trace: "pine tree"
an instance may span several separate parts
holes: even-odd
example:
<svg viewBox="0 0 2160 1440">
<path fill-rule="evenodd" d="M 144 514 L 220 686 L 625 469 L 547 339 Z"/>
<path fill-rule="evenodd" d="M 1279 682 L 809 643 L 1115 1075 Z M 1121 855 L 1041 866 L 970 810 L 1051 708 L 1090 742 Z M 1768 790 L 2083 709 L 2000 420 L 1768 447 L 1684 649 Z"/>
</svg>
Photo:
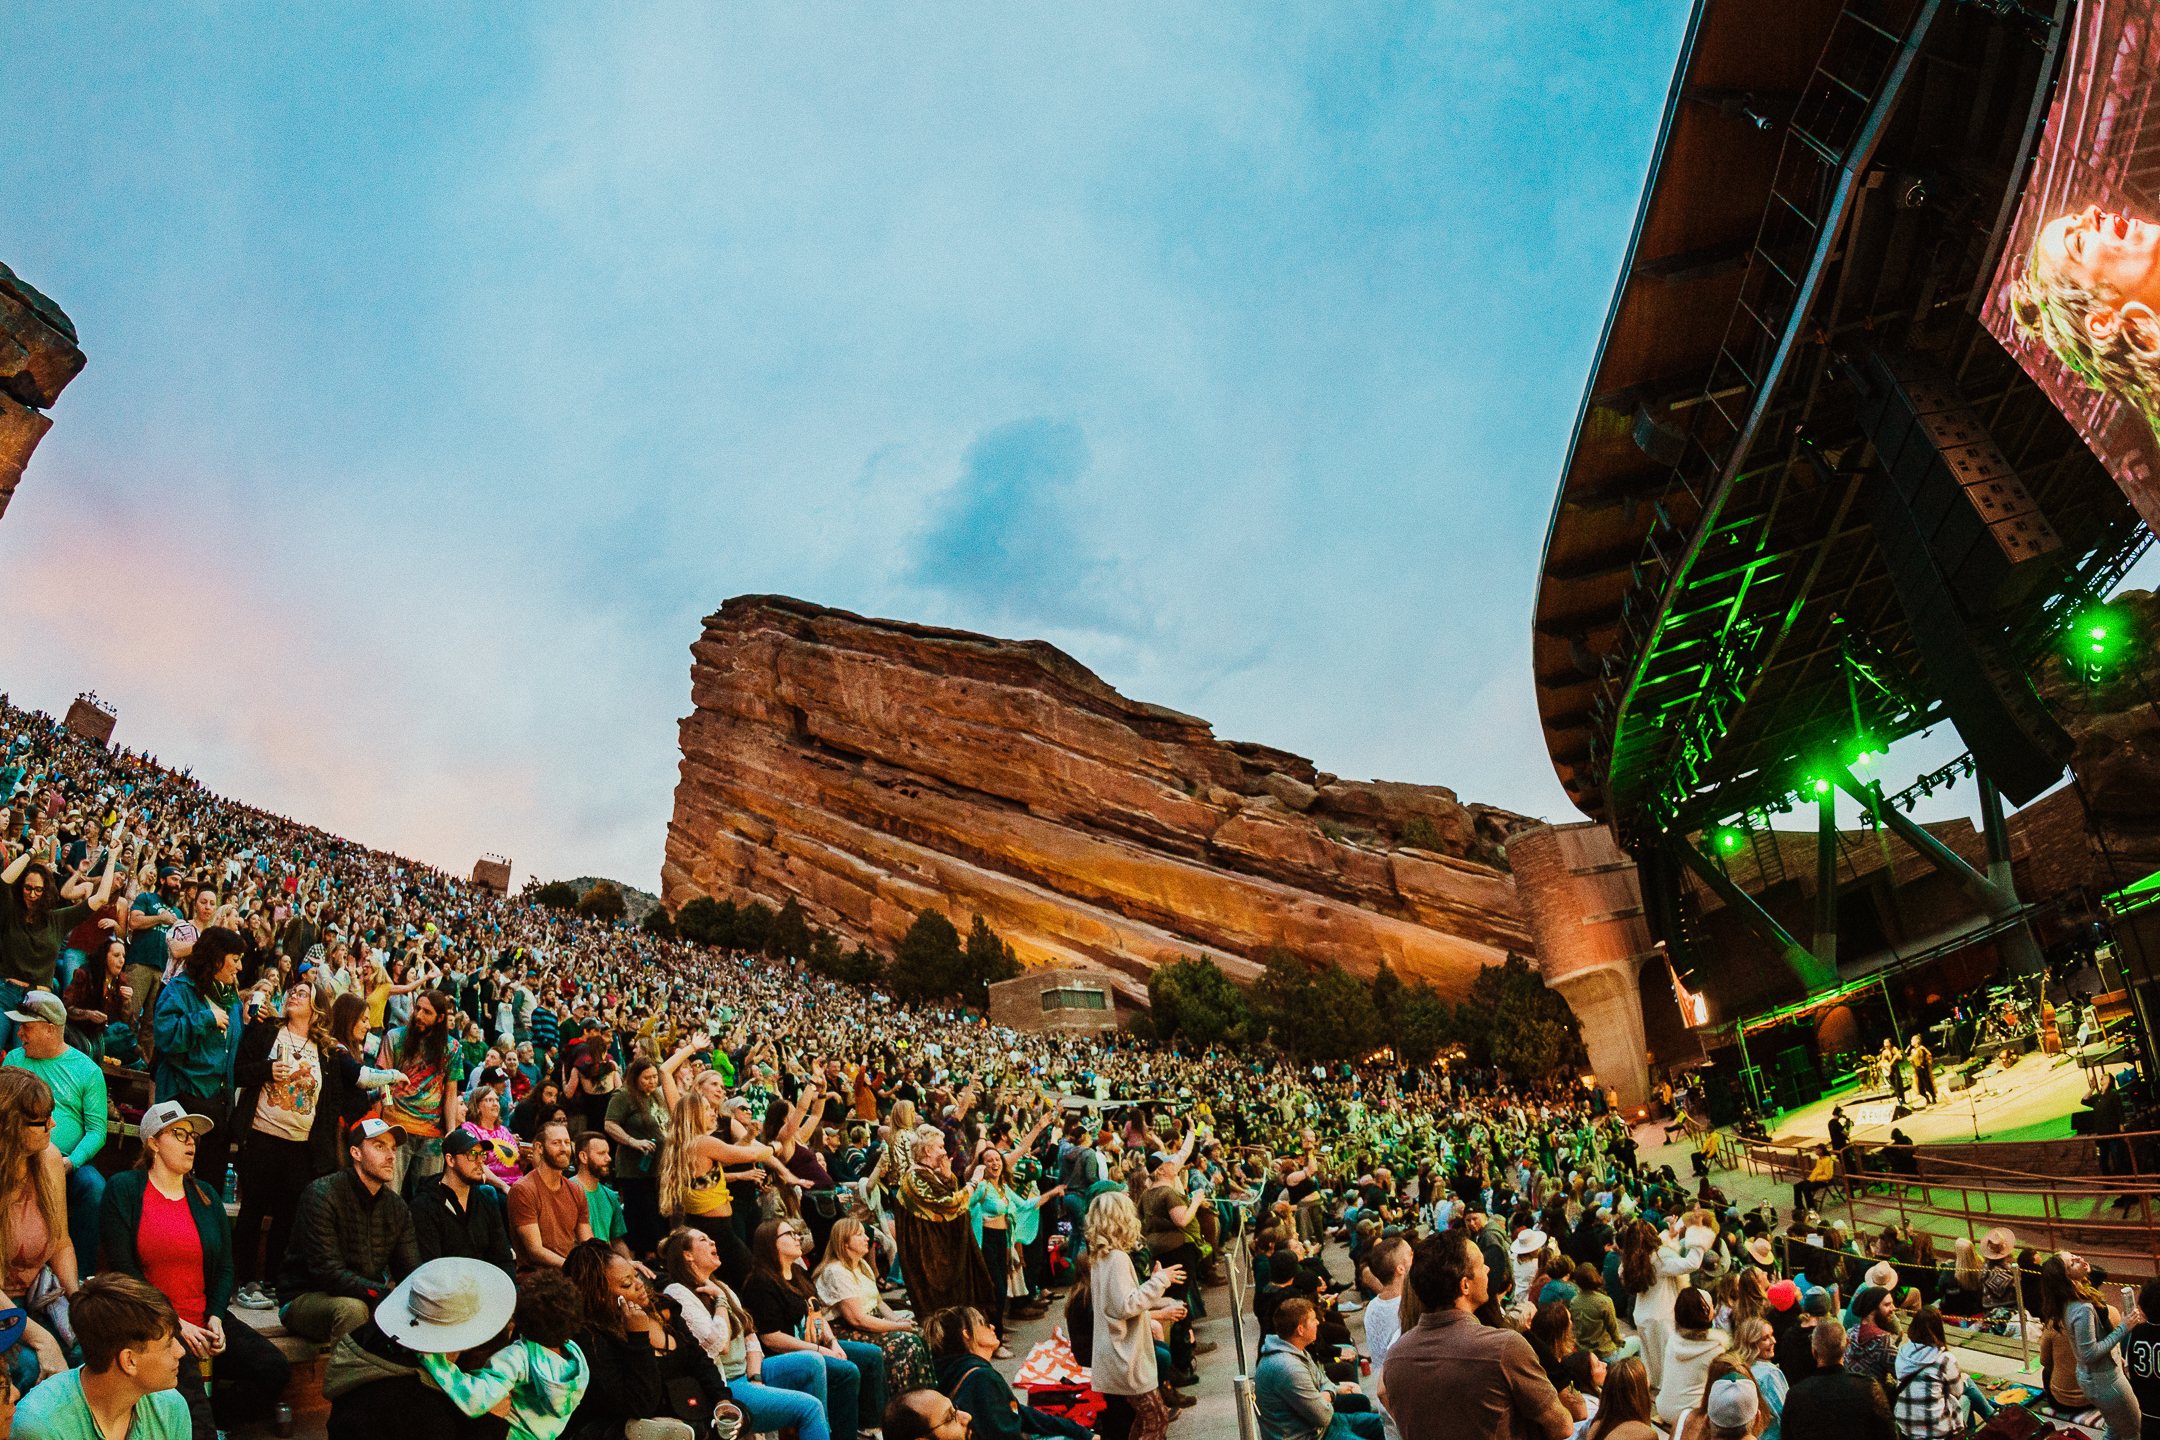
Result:
<svg viewBox="0 0 2160 1440">
<path fill-rule="evenodd" d="M 886 980 L 900 999 L 944 998 L 959 993 L 967 976 L 966 959 L 957 930 L 941 912 L 925 908 L 911 924 L 886 971 Z"/>
</svg>

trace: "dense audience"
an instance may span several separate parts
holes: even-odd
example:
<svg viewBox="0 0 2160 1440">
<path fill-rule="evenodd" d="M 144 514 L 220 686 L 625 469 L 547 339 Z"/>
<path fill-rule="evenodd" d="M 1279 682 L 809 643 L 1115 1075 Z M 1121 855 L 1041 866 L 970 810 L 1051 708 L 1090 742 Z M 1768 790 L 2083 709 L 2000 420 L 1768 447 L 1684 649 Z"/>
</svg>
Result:
<svg viewBox="0 0 2160 1440">
<path fill-rule="evenodd" d="M 2080 1259 L 2021 1257 L 2004 1231 L 1938 1265 L 1920 1237 L 1888 1234 L 1867 1254 L 1809 1210 L 1739 1212 L 1709 1182 L 1645 1166 L 1610 1093 L 1569 1079 L 1517 1088 L 1492 1071 L 1297 1065 L 1271 1055 L 1176 1052 L 1115 1037 L 1015 1033 L 960 1009 L 902 1005 L 801 969 L 545 908 L 213 795 L 185 773 L 83 739 L 0 700 L 0 1355 L 19 1434 L 213 1437 L 270 1418 L 293 1382 L 268 1328 L 326 1345 L 330 1435 L 679 1437 L 1017 1434 L 1159 1440 L 1192 1399 L 1212 1346 L 1192 1329 L 1234 1238 L 1251 1257 L 1257 1417 L 1268 1440 L 1411 1440 L 1487 1436 L 1957 1435 L 1990 1405 L 1947 1353 L 1942 1316 L 2002 1326 L 2035 1307 L 2048 1327 L 2049 1390 L 2103 1411 L 2111 1434 L 2136 1434 L 2140 1395 L 2118 1359 L 2143 1312 L 2110 1307 Z M 1084 1378 L 1084 1403 L 1054 1386 L 1019 1391 L 999 1368 L 1013 1322 L 1044 1315 L 1063 1291 L 1065 1324 L 1028 1359 Z M 1364 1396 L 1346 1314 L 1360 1308 L 1379 1404 Z"/>
</svg>

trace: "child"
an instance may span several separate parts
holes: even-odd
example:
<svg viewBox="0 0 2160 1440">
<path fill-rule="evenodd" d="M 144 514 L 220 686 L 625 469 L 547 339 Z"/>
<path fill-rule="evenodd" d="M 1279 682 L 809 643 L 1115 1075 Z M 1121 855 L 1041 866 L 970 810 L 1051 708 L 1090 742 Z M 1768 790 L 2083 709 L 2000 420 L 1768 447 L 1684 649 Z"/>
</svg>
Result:
<svg viewBox="0 0 2160 1440">
<path fill-rule="evenodd" d="M 582 1324 L 583 1308 L 579 1291 L 558 1269 L 542 1269 L 520 1278 L 511 1339 L 482 1370 L 468 1374 L 444 1357 L 432 1354 L 422 1357 L 426 1376 L 469 1418 L 486 1414 L 509 1398 L 510 1440 L 554 1440 L 563 1433 L 584 1395 L 590 1378 L 586 1357 L 569 1338 Z"/>
</svg>

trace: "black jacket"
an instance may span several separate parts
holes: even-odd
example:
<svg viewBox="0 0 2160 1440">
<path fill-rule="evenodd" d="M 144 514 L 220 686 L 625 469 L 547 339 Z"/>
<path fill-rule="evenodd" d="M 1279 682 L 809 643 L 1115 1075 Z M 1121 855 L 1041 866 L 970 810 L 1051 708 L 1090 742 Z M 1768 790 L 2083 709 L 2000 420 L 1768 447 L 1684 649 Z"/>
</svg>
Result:
<svg viewBox="0 0 2160 1440">
<path fill-rule="evenodd" d="M 485 1183 L 471 1188 L 469 1205 L 461 1209 L 439 1175 L 420 1184 L 410 1207 L 419 1256 L 422 1263 L 447 1256 L 476 1258 L 495 1265 L 515 1280 L 516 1261 L 508 1235 L 503 1203 Z"/>
<path fill-rule="evenodd" d="M 1895 1440 L 1888 1402 L 1882 1386 L 1868 1376 L 1833 1370 L 1819 1372 L 1794 1386 L 1788 1395 L 1781 1423 L 1781 1433 L 1802 1436 L 1834 1436 L 1841 1440 Z"/>
<path fill-rule="evenodd" d="M 411 1215 L 404 1201 L 387 1186 L 372 1195 L 349 1167 L 315 1180 L 303 1191 L 277 1286 L 280 1302 L 289 1302 L 300 1294 L 318 1293 L 362 1299 L 373 1305 L 420 1263 Z"/>
<path fill-rule="evenodd" d="M 631 1332 L 622 1338 L 590 1325 L 573 1338 L 588 1362 L 590 1377 L 586 1391 L 564 1434 L 578 1437 L 591 1425 L 616 1435 L 627 1421 L 670 1416 L 667 1383 L 680 1376 L 693 1375 L 701 1378 L 709 1403 L 727 1398 L 728 1390 L 716 1367 L 677 1319 L 670 1327 L 676 1343 L 672 1354 L 658 1356 L 642 1332 Z"/>
<path fill-rule="evenodd" d="M 310 1180 L 331 1173 L 343 1164 L 339 1143 L 344 1123 L 349 1078 L 358 1076 L 355 1068 L 349 1077 L 342 1051 L 320 1055 L 321 1087 L 308 1140 Z M 283 1020 L 257 1020 L 244 1030 L 236 1056 L 234 1077 L 240 1093 L 231 1129 L 245 1141 L 252 1140 L 254 1118 L 262 1086 L 272 1081 L 271 1047 Z"/>
</svg>

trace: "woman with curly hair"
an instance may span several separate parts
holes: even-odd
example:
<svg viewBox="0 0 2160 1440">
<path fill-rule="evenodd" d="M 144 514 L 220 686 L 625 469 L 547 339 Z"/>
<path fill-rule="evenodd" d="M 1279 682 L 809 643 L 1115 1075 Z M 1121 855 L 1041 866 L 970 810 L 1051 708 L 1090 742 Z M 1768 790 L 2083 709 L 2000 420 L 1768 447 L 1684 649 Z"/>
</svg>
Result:
<svg viewBox="0 0 2160 1440">
<path fill-rule="evenodd" d="M 1170 1413 L 1162 1396 L 1150 1315 L 1169 1287 L 1183 1282 L 1182 1267 L 1157 1267 L 1146 1282 L 1140 1282 L 1130 1254 L 1142 1243 L 1138 1212 L 1128 1194 L 1108 1190 L 1089 1204 L 1085 1230 L 1093 1314 L 1090 1368 L 1093 1388 L 1106 1397 L 1106 1409 L 1097 1427 L 1104 1440 L 1163 1440 Z"/>
<path fill-rule="evenodd" d="M 2024 267 L 2011 284 L 2009 314 L 2025 332 L 2042 341 L 2066 368 L 2095 390 L 2110 391 L 2133 404 L 2152 425 L 2160 411 L 2160 286 L 2155 284 L 2156 262 L 2160 262 L 2160 227 L 2091 206 L 2040 226 Z"/>
<path fill-rule="evenodd" d="M 55 1099 L 45 1082 L 25 1069 L 0 1067 L 0 1267 L 0 1305 L 24 1306 L 48 1270 L 64 1298 L 73 1295 L 78 1285 L 76 1257 L 68 1226 L 64 1157 L 49 1143 Z M 33 1317 L 20 1341 L 0 1357 L 0 1363 L 19 1391 L 69 1368 L 63 1350 L 49 1329 Z"/>
</svg>

